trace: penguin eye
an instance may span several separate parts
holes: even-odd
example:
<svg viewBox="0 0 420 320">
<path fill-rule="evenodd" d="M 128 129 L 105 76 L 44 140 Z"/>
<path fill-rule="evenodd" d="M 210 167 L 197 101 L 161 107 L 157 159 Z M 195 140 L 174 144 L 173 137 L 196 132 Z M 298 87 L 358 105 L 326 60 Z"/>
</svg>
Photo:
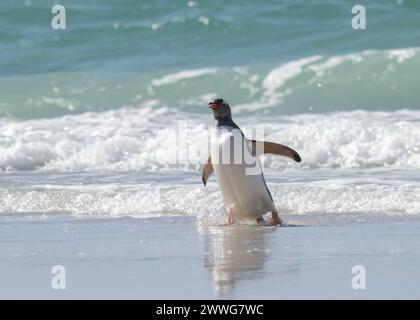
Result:
<svg viewBox="0 0 420 320">
<path fill-rule="evenodd" d="M 220 99 L 216 99 L 214 102 L 215 104 L 219 104 L 220 105 L 224 103 L 224 100 L 219 98 Z"/>
</svg>

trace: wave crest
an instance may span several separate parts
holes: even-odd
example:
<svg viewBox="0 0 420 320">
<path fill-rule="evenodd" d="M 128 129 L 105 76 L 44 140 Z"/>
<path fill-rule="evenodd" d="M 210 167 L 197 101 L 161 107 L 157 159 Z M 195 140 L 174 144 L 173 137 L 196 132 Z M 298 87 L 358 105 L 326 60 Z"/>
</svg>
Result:
<svg viewBox="0 0 420 320">
<path fill-rule="evenodd" d="M 2 149 L 0 156 L 0 171 L 6 171 L 148 171 L 172 170 L 179 171 L 199 170 L 209 153 L 210 130 L 212 126 L 211 114 L 203 115 L 193 115 L 166 108 L 156 109 L 146 108 L 144 109 L 128 109 L 99 113 L 89 113 L 46 120 L 16 121 L 7 121 L 0 123 L 0 145 Z M 250 139 L 256 130 L 263 131 L 265 139 L 288 145 L 298 151 L 303 160 L 299 165 L 281 157 L 265 157 L 264 166 L 277 170 L 329 168 L 333 169 L 392 168 L 415 168 L 420 166 L 420 111 L 379 112 L 354 111 L 339 113 L 267 117 L 240 117 L 234 118 Z"/>
</svg>

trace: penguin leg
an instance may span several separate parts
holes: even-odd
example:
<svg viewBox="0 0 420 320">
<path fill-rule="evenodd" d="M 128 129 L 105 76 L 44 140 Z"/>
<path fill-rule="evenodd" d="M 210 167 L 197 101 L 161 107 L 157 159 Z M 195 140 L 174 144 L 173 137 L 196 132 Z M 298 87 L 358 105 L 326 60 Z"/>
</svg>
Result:
<svg viewBox="0 0 420 320">
<path fill-rule="evenodd" d="M 224 226 L 230 226 L 234 224 L 234 220 L 232 218 L 228 218 L 228 220 L 221 225 Z"/>
<path fill-rule="evenodd" d="M 272 226 L 282 225 L 283 223 L 276 210 L 272 210 L 271 212 L 272 216 L 268 224 Z"/>
</svg>

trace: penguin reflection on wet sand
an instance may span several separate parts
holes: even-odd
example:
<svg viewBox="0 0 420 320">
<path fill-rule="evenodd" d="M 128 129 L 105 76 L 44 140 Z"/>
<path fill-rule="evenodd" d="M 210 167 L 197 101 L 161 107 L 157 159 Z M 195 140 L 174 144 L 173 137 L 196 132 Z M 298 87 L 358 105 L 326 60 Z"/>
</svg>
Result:
<svg viewBox="0 0 420 320">
<path fill-rule="evenodd" d="M 237 218 L 249 223 L 266 224 L 263 218 L 264 214 L 268 212 L 272 215 L 268 225 L 281 225 L 282 223 L 270 192 L 266 184 L 262 170 L 261 164 L 258 157 L 261 153 L 288 157 L 297 162 L 301 162 L 301 158 L 297 152 L 286 146 L 271 142 L 264 142 L 247 139 L 237 125 L 233 122 L 229 102 L 219 98 L 207 104 L 213 111 L 216 126 L 211 138 L 211 153 L 202 169 L 202 179 L 205 186 L 210 175 L 214 172 L 221 191 L 225 210 L 228 216 L 228 224 L 233 224 Z M 249 163 L 253 163 L 254 171 L 250 170 Z M 228 154 L 229 160 L 225 161 Z"/>
</svg>

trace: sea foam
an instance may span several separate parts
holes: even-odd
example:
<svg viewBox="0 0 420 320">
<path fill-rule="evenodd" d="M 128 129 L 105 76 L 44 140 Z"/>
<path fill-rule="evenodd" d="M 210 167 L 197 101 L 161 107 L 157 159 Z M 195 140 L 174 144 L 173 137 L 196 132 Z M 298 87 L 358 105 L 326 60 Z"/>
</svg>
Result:
<svg viewBox="0 0 420 320">
<path fill-rule="evenodd" d="M 190 114 L 167 108 L 154 109 L 144 108 L 92 113 L 49 119 L 22 121 L 5 121 L 0 123 L 0 171 L 147 171 L 199 171 L 202 162 L 207 158 L 212 124 L 212 116 L 210 112 L 206 115 Z M 268 117 L 256 116 L 236 117 L 235 120 L 249 138 L 257 130 L 264 133 L 264 139 L 288 145 L 298 151 L 304 161 L 299 164 L 281 157 L 264 157 L 265 167 L 277 170 L 314 169 L 416 168 L 420 166 L 420 112 L 404 110 L 396 112 L 374 112 L 360 111 Z"/>
<path fill-rule="evenodd" d="M 141 218 L 184 215 L 196 217 L 199 223 L 221 223 L 226 217 L 223 212 L 221 195 L 213 177 L 207 187 L 202 186 L 198 174 L 194 183 L 170 183 L 163 181 L 159 183 L 144 183 L 140 181 L 135 185 L 120 184 L 54 185 L 0 187 L 0 214 L 17 213 L 33 215 L 40 213 L 54 215 L 65 213 L 82 217 L 118 217 L 127 216 Z M 276 205 L 283 217 L 296 219 L 315 218 L 325 222 L 342 219 L 343 215 L 355 222 L 384 216 L 393 217 L 418 217 L 420 213 L 420 187 L 418 182 L 377 182 L 363 180 L 363 175 L 354 175 L 352 180 L 346 179 L 323 181 L 286 182 L 271 182 L 274 176 L 268 176 L 267 180 Z"/>
</svg>

